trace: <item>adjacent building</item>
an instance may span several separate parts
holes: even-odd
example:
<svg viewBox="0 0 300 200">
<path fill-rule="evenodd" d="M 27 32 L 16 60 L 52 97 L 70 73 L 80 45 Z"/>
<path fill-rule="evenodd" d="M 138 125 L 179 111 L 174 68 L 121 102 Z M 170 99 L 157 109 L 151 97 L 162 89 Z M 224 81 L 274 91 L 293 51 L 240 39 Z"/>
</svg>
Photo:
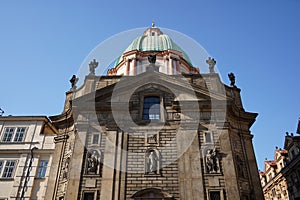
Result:
<svg viewBox="0 0 300 200">
<path fill-rule="evenodd" d="M 48 118 L 44 116 L 1 116 L 0 119 L 0 200 L 17 199 L 45 199 L 45 194 L 48 183 L 50 168 L 52 162 L 55 144 L 53 142 L 58 130 L 53 126 Z"/>
<path fill-rule="evenodd" d="M 260 173 L 261 184 L 262 184 L 264 195 L 266 200 L 278 200 L 283 199 L 296 200 L 300 200 L 300 136 L 295 136 L 292 134 L 286 133 L 284 145 L 284 149 L 279 149 L 276 147 L 273 160 L 266 160 L 264 166 L 264 171 Z"/>
<path fill-rule="evenodd" d="M 214 72 L 215 59 L 207 58 L 209 73 L 202 73 L 194 66 L 186 53 L 167 35 L 153 25 L 132 42 L 105 76 L 98 76 L 94 74 L 98 63 L 95 59 L 89 64 L 90 72 L 85 78 L 83 85 L 77 88 L 75 75 L 71 80 L 72 88 L 67 92 L 63 113 L 49 117 L 58 131 L 55 140 L 55 157 L 52 157 L 52 163 L 45 199 L 89 200 L 134 199 L 158 199 L 207 200 L 241 200 L 263 199 L 256 161 L 252 143 L 250 128 L 255 121 L 257 114 L 245 111 L 241 102 L 240 90 L 235 84 L 234 74 L 229 74 L 230 82 L 229 86 L 221 82 L 220 75 Z M 33 150 L 35 157 L 38 150 Z"/>
</svg>

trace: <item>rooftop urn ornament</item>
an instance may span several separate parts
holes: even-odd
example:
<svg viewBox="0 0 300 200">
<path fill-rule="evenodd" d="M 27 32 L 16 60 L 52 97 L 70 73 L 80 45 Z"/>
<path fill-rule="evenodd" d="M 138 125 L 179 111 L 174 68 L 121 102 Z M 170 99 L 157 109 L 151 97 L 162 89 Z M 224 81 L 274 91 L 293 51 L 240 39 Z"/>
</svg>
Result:
<svg viewBox="0 0 300 200">
<path fill-rule="evenodd" d="M 76 87 L 76 83 L 78 82 L 79 78 L 75 77 L 77 76 L 75 75 L 74 74 L 70 80 L 71 85 L 71 89 L 75 89 Z"/>
<path fill-rule="evenodd" d="M 229 80 L 230 80 L 230 84 L 232 87 L 236 87 L 235 82 L 235 77 L 234 72 L 233 74 L 232 72 L 228 74 Z"/>
<path fill-rule="evenodd" d="M 209 72 L 211 73 L 215 73 L 214 67 L 215 67 L 216 62 L 214 58 L 208 57 L 208 60 L 207 58 L 206 62 L 209 66 Z"/>
<path fill-rule="evenodd" d="M 95 60 L 97 59 L 93 59 L 89 64 L 89 66 L 90 74 L 88 75 L 95 75 L 95 70 L 97 67 L 99 63 Z"/>
</svg>

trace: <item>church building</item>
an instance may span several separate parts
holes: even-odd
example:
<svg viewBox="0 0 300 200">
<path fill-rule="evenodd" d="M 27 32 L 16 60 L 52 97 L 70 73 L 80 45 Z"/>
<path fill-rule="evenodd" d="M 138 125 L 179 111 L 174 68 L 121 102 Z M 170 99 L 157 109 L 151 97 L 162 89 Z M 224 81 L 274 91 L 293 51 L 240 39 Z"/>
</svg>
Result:
<svg viewBox="0 0 300 200">
<path fill-rule="evenodd" d="M 235 77 L 233 73 L 229 73 L 230 85 L 224 84 L 214 69 L 216 62 L 213 58 L 206 58 L 208 73 L 202 73 L 192 62 L 187 54 L 167 35 L 153 25 L 140 36 L 133 40 L 106 75 L 96 76 L 95 71 L 99 61 L 92 59 L 89 65 L 90 72 L 86 76 L 82 86 L 76 87 L 77 77 L 73 76 L 71 80 L 72 87 L 66 94 L 64 109 L 61 114 L 49 117 L 58 132 L 55 138 L 55 151 L 50 172 L 45 199 L 72 200 L 100 200 L 125 199 L 139 200 L 143 199 L 220 200 L 262 200 L 263 196 L 252 141 L 253 136 L 249 130 L 258 114 L 245 111 L 241 102 L 240 90 L 235 84 Z"/>
</svg>

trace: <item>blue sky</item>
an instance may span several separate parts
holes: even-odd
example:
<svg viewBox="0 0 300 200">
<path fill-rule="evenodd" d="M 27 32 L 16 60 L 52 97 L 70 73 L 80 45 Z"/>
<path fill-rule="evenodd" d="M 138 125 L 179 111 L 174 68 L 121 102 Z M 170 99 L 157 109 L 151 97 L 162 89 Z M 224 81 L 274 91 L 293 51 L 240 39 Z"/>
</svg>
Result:
<svg viewBox="0 0 300 200">
<path fill-rule="evenodd" d="M 275 146 L 282 147 L 286 131 L 295 132 L 297 121 L 300 116 L 300 94 L 298 89 L 300 69 L 299 63 L 300 43 L 300 0 L 232 1 L 164 1 L 155 0 L 151 1 L 132 0 L 122 1 L 96 1 L 91 0 L 83 1 L 26 1 L 2 0 L 0 4 L 0 97 L 0 107 L 4 110 L 6 115 L 56 115 L 62 111 L 65 93 L 69 88 L 69 80 L 72 74 L 76 74 L 82 62 L 92 49 L 104 40 L 117 33 L 135 28 L 150 26 L 153 19 L 157 26 L 172 29 L 190 36 L 204 47 L 217 61 L 217 66 L 225 83 L 229 84 L 227 77 L 228 72 L 234 72 L 236 76 L 236 85 L 240 87 L 244 106 L 247 111 L 260 113 L 257 120 L 251 129 L 254 135 L 254 146 L 260 170 L 263 169 L 263 161 L 266 156 L 272 160 Z"/>
</svg>

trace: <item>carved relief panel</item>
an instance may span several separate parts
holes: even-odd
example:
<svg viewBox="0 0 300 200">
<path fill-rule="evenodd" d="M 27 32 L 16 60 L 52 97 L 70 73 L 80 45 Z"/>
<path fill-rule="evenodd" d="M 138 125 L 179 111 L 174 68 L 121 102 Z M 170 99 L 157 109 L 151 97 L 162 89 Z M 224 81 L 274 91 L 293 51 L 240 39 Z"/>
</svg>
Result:
<svg viewBox="0 0 300 200">
<path fill-rule="evenodd" d="M 100 150 L 91 149 L 87 151 L 86 156 L 86 165 L 85 174 L 88 175 L 101 175 L 103 156 L 101 150 Z"/>
<path fill-rule="evenodd" d="M 159 146 L 160 144 L 160 136 L 159 132 L 155 133 L 146 133 L 145 136 L 145 145 L 148 146 Z"/>
</svg>

